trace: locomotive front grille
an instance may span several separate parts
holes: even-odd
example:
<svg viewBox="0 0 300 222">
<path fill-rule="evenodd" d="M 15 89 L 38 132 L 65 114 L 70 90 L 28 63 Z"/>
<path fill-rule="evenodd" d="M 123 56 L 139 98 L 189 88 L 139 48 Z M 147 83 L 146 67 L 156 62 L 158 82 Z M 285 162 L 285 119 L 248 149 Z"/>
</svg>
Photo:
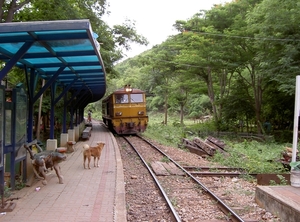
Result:
<svg viewBox="0 0 300 222">
<path fill-rule="evenodd" d="M 126 122 L 126 126 L 127 128 L 131 128 L 131 129 L 135 127 L 135 123 L 133 122 Z"/>
</svg>

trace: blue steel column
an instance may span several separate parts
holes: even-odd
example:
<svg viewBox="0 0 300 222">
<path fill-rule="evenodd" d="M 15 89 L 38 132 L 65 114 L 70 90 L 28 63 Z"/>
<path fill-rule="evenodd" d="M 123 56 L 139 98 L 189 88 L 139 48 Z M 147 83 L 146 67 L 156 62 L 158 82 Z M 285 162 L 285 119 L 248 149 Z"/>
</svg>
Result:
<svg viewBox="0 0 300 222">
<path fill-rule="evenodd" d="M 79 123 L 83 122 L 84 118 L 84 108 L 80 108 L 80 112 L 79 110 L 80 115 L 80 119 Z"/>
<path fill-rule="evenodd" d="M 51 86 L 51 102 L 50 119 L 50 139 L 54 139 L 54 129 L 55 113 L 55 97 L 56 87 L 56 83 L 53 83 Z"/>
<path fill-rule="evenodd" d="M 1 104 L 1 110 L 2 112 L 0 117 L 1 119 L 2 125 L 0 125 L 1 128 L 2 126 L 0 137 L 1 137 L 0 152 L 0 159 L 1 157 L 0 164 L 0 195 L 3 196 L 4 194 L 4 144 L 5 146 L 4 141 L 4 119 L 5 109 L 4 105 L 5 101 L 4 94 L 5 96 L 5 90 L 3 86 L 0 86 L 0 91 L 1 89 L 2 93 L 0 93 L 1 97 L 0 99 L 1 101 L 0 106 Z"/>
<path fill-rule="evenodd" d="M 65 94 L 64 97 L 64 102 L 63 117 L 63 133 L 67 133 L 66 125 L 67 117 L 67 94 Z"/>
<path fill-rule="evenodd" d="M 34 105 L 33 97 L 37 79 L 34 74 L 35 74 L 35 70 L 33 69 L 30 70 L 30 80 L 28 80 L 28 78 L 27 69 L 25 68 L 26 79 L 27 83 L 27 90 L 29 99 L 28 100 L 28 117 L 27 138 L 27 142 L 29 142 L 33 141 L 33 125 L 34 107 L 33 109 Z"/>
<path fill-rule="evenodd" d="M 73 125 L 74 117 L 74 110 L 72 106 L 71 105 L 70 112 L 70 129 L 74 129 Z"/>
<path fill-rule="evenodd" d="M 76 112 L 76 126 L 78 126 L 79 122 L 79 111 L 77 107 Z"/>
</svg>

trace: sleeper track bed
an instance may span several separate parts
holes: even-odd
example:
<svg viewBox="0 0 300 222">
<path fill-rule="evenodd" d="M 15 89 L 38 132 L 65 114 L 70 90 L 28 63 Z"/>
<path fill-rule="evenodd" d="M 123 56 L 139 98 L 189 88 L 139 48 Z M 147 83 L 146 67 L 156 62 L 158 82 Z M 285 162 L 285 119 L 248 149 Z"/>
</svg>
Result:
<svg viewBox="0 0 300 222">
<path fill-rule="evenodd" d="M 174 218 L 179 217 L 176 221 L 203 221 L 207 220 L 234 221 L 245 221 L 238 215 L 209 189 L 191 174 L 187 171 L 175 161 L 168 156 L 160 149 L 143 138 L 137 135 L 133 137 L 122 137 L 131 146 L 135 147 L 135 153 L 138 153 L 139 158 L 143 157 L 143 161 L 151 170 L 153 169 L 152 173 L 157 181 L 157 186 L 162 188 L 165 191 L 160 191 L 161 193 L 165 193 L 168 199 L 167 202 L 173 205 L 169 207 L 172 211 L 173 207 L 175 212 L 172 213 Z M 169 165 L 172 167 L 167 167 L 165 171 L 159 169 L 161 165 Z M 196 203 L 201 210 L 197 210 L 197 207 L 193 206 L 193 211 L 189 210 L 191 205 Z"/>
<path fill-rule="evenodd" d="M 117 140 L 119 140 L 119 144 L 122 143 L 120 150 L 121 155 L 123 160 L 124 158 L 128 161 L 123 161 L 124 175 L 126 195 L 127 221 L 164 221 L 166 222 L 181 221 L 175 211 L 170 202 L 157 182 L 153 173 L 145 161 L 141 156 L 138 156 L 136 149 L 132 145 L 125 137 L 122 137 L 121 142 L 119 137 Z"/>
</svg>

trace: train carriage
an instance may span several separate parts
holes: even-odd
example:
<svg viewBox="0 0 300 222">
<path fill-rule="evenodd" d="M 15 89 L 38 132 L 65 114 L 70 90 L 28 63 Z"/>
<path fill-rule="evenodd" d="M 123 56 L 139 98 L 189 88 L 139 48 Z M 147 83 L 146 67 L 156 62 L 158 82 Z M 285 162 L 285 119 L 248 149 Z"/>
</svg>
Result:
<svg viewBox="0 0 300 222">
<path fill-rule="evenodd" d="M 148 118 L 146 110 L 146 101 L 145 92 L 141 90 L 132 88 L 130 86 L 126 86 L 122 89 L 118 89 L 102 101 L 102 118 L 105 125 L 107 125 L 110 130 L 114 131 L 118 134 L 136 134 L 140 132 L 144 132 L 146 130 L 148 122 Z"/>
</svg>

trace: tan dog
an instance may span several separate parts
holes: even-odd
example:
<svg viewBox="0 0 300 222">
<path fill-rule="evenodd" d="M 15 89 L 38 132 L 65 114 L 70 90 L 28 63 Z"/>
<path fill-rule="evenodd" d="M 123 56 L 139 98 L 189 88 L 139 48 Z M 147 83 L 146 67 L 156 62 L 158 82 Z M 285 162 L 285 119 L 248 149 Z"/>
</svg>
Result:
<svg viewBox="0 0 300 222">
<path fill-rule="evenodd" d="M 90 169 L 90 163 L 92 155 L 94 158 L 94 167 L 96 167 L 96 159 L 97 161 L 97 167 L 99 167 L 99 162 L 102 150 L 105 144 L 104 142 L 97 142 L 97 146 L 94 147 L 90 147 L 88 144 L 84 144 L 83 149 L 83 163 L 84 169 L 86 168 L 85 163 L 87 158 L 88 162 L 88 169 Z"/>
</svg>

